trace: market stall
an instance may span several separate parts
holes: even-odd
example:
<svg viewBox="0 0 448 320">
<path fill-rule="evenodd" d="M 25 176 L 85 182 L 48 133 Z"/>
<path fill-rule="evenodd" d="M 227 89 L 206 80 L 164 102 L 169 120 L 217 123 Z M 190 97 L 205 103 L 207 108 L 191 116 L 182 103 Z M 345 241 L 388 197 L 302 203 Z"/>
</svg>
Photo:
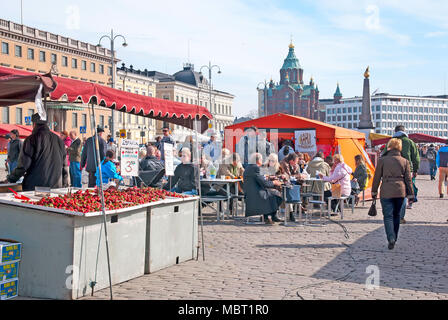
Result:
<svg viewBox="0 0 448 320">
<path fill-rule="evenodd" d="M 317 150 L 322 150 L 326 156 L 338 153 L 342 154 L 345 162 L 354 170 L 356 169 L 354 157 L 359 154 L 362 156 L 370 173 L 371 178 L 368 182 L 365 194 L 366 199 L 370 199 L 370 192 L 373 180 L 375 169 L 373 164 L 365 149 L 365 135 L 360 132 L 301 117 L 280 113 L 275 114 L 225 127 L 225 147 L 235 152 L 235 146 L 244 135 L 244 129 L 254 126 L 261 130 L 266 130 L 267 139 L 273 143 L 274 139 L 279 142 L 286 140 L 293 141 L 297 151 L 310 153 L 312 157 Z M 302 133 L 306 134 L 307 146 L 302 149 L 297 149 L 298 141 L 297 137 Z"/>
<path fill-rule="evenodd" d="M 112 299 L 112 285 L 140 276 L 145 272 L 150 272 L 197 257 L 198 229 L 198 197 L 181 198 L 175 194 L 166 194 L 161 198 L 154 189 L 128 189 L 124 192 L 139 193 L 138 199 L 123 199 L 121 194 L 112 194 L 119 202 L 111 200 L 111 189 L 103 190 L 102 180 L 98 189 L 90 202 L 85 202 L 86 195 L 80 192 L 73 194 L 68 190 L 51 190 L 49 199 L 35 192 L 19 193 L 19 197 L 29 197 L 30 201 L 18 200 L 11 194 L 0 195 L 0 236 L 19 240 L 23 245 L 23 257 L 21 262 L 19 288 L 20 294 L 43 298 L 74 299 L 89 293 L 89 288 L 93 290 L 109 287 Z M 95 128 L 95 105 L 106 107 L 180 125 L 203 132 L 208 128 L 208 122 L 212 117 L 206 108 L 129 93 L 90 83 L 69 79 L 41 75 L 0 67 L 0 106 L 34 100 L 40 95 L 45 98 L 90 104 L 92 113 L 92 127 Z M 98 166 L 99 160 L 98 142 L 96 138 L 95 147 Z M 21 78 L 25 84 L 22 90 L 16 87 Z M 101 165 L 98 171 L 101 177 Z M 150 197 L 155 192 L 155 198 Z"/>
<path fill-rule="evenodd" d="M 93 191 L 79 191 L 68 197 L 68 189 L 56 189 L 43 200 L 33 192 L 23 192 L 18 194 L 30 198 L 31 202 L 17 199 L 11 194 L 0 194 L 0 234 L 2 238 L 19 239 L 23 246 L 20 268 L 19 295 L 38 298 L 61 299 L 76 299 L 109 286 L 107 274 L 108 270 L 104 240 L 104 233 L 98 195 Z M 112 284 L 117 284 L 172 265 L 196 258 L 198 240 L 197 197 L 184 197 L 154 189 L 143 190 L 131 188 L 127 190 L 116 191 L 106 195 L 106 201 L 110 210 L 106 210 L 109 243 Z M 70 205 L 71 201 L 80 205 Z M 97 200 L 89 203 L 89 199 Z"/>
</svg>

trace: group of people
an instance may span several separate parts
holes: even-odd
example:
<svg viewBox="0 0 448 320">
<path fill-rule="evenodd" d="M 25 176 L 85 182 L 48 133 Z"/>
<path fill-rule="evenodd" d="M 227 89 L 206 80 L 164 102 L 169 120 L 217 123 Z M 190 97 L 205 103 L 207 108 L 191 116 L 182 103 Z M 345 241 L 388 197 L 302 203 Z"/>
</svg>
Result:
<svg viewBox="0 0 448 320">
<path fill-rule="evenodd" d="M 430 178 L 432 180 L 436 180 L 437 171 L 439 171 L 439 179 L 438 190 L 440 198 L 444 197 L 443 183 L 446 187 L 447 194 L 448 196 L 448 166 L 447 162 L 448 154 L 448 139 L 445 146 L 439 145 L 430 144 L 429 147 L 425 145 L 419 147 L 419 152 L 420 158 L 426 158 L 429 164 Z"/>
</svg>

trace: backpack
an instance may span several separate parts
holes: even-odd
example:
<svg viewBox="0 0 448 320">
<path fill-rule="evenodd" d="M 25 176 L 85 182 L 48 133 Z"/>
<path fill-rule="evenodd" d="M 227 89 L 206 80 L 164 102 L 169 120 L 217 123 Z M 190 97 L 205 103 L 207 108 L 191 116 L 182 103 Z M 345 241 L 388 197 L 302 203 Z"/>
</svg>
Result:
<svg viewBox="0 0 448 320">
<path fill-rule="evenodd" d="M 434 150 L 429 150 L 426 155 L 427 159 L 430 160 L 435 160 L 436 158 Z"/>
</svg>

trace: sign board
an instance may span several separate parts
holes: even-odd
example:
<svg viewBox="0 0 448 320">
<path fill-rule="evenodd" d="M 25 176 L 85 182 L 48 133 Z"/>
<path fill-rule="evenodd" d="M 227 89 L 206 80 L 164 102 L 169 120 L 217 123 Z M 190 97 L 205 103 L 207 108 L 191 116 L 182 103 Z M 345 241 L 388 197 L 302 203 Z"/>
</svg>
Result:
<svg viewBox="0 0 448 320">
<path fill-rule="evenodd" d="M 28 116 L 26 117 L 25 118 L 25 122 L 27 125 L 31 124 L 31 118 L 32 117 Z"/>
<path fill-rule="evenodd" d="M 174 162 L 173 145 L 169 143 L 164 143 L 164 147 L 165 167 L 165 175 L 168 176 L 174 176 Z"/>
<path fill-rule="evenodd" d="M 295 133 L 295 150 L 296 152 L 307 153 L 314 153 L 317 151 L 316 140 L 316 130 L 314 129 L 308 129 L 306 130 L 296 130 Z"/>
<path fill-rule="evenodd" d="M 85 134 L 86 132 L 86 126 L 80 126 L 80 134 Z"/>
<path fill-rule="evenodd" d="M 121 140 L 121 162 L 120 160 L 121 168 L 121 176 L 138 176 L 139 166 L 138 155 L 139 149 L 139 145 L 137 141 L 126 139 Z"/>
<path fill-rule="evenodd" d="M 120 137 L 122 138 L 126 138 L 126 130 L 124 129 L 120 129 Z"/>
</svg>

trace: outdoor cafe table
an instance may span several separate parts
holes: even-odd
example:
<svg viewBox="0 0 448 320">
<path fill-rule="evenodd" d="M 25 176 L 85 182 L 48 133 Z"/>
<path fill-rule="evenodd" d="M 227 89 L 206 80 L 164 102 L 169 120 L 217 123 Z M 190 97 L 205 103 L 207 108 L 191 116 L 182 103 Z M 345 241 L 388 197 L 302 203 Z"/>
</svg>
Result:
<svg viewBox="0 0 448 320">
<path fill-rule="evenodd" d="M 230 200 L 231 200 L 233 196 L 237 197 L 239 196 L 238 183 L 244 181 L 241 179 L 213 179 L 208 178 L 204 179 L 201 179 L 201 184 L 207 184 L 209 185 L 216 190 L 214 187 L 217 186 L 215 187 L 225 186 L 225 190 L 227 198 L 228 203 L 226 213 L 228 216 L 230 212 L 229 208 L 230 204 Z M 231 185 L 234 184 L 235 186 L 235 194 L 232 194 L 231 189 Z M 203 198 L 213 199 L 213 196 L 208 197 L 203 195 L 202 199 Z M 219 222 L 219 213 L 217 216 Z"/>
</svg>

